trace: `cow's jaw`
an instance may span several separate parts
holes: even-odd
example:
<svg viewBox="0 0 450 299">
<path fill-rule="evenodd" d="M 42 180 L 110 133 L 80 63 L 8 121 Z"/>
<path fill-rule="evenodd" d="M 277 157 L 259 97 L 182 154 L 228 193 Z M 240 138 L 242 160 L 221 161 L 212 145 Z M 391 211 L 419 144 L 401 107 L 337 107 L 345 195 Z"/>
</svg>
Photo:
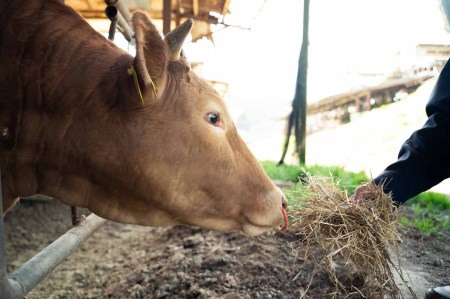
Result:
<svg viewBox="0 0 450 299">
<path fill-rule="evenodd" d="M 242 228 L 242 232 L 249 236 L 257 236 L 270 231 L 273 230 L 273 227 L 262 227 L 249 224 L 245 224 Z"/>
<path fill-rule="evenodd" d="M 279 227 L 280 225 L 285 224 L 284 221 L 283 208 L 287 208 L 287 202 L 283 193 L 277 186 L 272 191 L 268 192 L 259 207 L 253 207 L 252 212 L 246 213 L 246 217 L 247 223 L 244 224 L 241 229 L 244 233 L 250 236 L 255 236 L 272 230 Z"/>
<path fill-rule="evenodd" d="M 249 236 L 256 236 L 280 228 L 281 225 L 286 225 L 282 209 L 287 208 L 287 202 L 283 193 L 279 188 L 275 187 L 263 197 L 258 200 L 253 201 L 249 201 L 250 205 L 241 209 L 237 209 L 231 214 L 235 216 L 229 216 L 223 217 L 219 210 L 215 215 L 207 216 L 201 212 L 198 214 L 193 211 L 189 215 L 185 215 L 179 218 L 179 222 L 170 223 L 170 217 L 168 214 L 167 223 L 159 224 L 155 225 L 182 224 L 192 225 L 220 231 L 238 230 Z M 207 212 L 212 209 L 206 209 Z M 175 221 L 176 219 L 171 219 Z"/>
</svg>

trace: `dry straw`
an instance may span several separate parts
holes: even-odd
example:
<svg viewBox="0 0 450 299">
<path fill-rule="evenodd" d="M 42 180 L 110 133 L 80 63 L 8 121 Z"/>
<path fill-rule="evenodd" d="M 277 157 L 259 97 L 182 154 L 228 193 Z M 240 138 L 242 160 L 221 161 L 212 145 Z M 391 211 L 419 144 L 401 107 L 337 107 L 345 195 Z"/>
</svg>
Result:
<svg viewBox="0 0 450 299">
<path fill-rule="evenodd" d="M 405 298 L 394 280 L 394 274 L 407 285 L 404 278 L 397 245 L 401 238 L 398 232 L 399 220 L 397 209 L 393 204 L 391 196 L 383 193 L 381 188 L 375 185 L 370 186 L 370 191 L 374 196 L 375 200 L 367 200 L 357 203 L 344 192 L 340 190 L 337 183 L 330 178 L 309 176 L 305 181 L 307 188 L 298 194 L 299 204 L 291 209 L 291 216 L 293 220 L 291 226 L 299 241 L 295 243 L 294 250 L 299 254 L 304 253 L 304 258 L 305 263 L 313 262 L 314 270 L 310 275 L 308 287 L 302 296 L 307 296 L 310 287 L 317 273 L 326 273 L 335 290 L 330 295 L 334 298 L 361 298 Z M 417 298 L 413 291 L 408 287 L 409 293 L 408 298 Z"/>
</svg>

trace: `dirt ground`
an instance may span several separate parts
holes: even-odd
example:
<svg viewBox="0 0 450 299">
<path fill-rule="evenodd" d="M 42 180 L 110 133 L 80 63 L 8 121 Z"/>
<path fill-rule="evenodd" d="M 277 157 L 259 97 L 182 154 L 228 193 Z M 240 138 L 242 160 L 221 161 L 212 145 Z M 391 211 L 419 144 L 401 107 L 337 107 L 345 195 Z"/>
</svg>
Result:
<svg viewBox="0 0 450 299">
<path fill-rule="evenodd" d="M 101 228 L 77 251 L 64 262 L 43 282 L 26 297 L 29 298 L 269 298 L 298 298 L 305 290 L 312 267 L 295 258 L 291 245 L 295 238 L 295 232 L 284 233 L 278 232 L 251 239 L 238 232 L 217 232 L 191 227 L 152 228 L 109 222 Z M 40 202 L 22 201 L 16 208 L 5 216 L 6 244 L 9 262 L 8 270 L 11 272 L 70 228 L 70 208 L 56 201 Z M 401 245 L 402 261 L 411 279 L 411 284 L 415 289 L 419 299 L 427 287 L 450 284 L 450 232 L 443 233 L 440 238 L 426 237 L 412 229 L 402 231 L 403 241 Z M 332 289 L 325 275 L 318 275 L 314 281 L 306 298 L 328 298 Z M 404 293 L 405 298 L 411 298 L 410 294 Z"/>
</svg>

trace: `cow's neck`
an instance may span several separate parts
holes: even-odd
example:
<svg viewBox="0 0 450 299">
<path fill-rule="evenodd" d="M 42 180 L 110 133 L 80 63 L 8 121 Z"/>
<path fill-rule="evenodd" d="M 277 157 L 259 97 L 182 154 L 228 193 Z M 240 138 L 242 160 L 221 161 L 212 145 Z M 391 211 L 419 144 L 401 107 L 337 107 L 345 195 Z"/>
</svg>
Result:
<svg viewBox="0 0 450 299">
<path fill-rule="evenodd" d="M 16 1 L 9 8 L 12 14 L 6 21 L 5 30 L 0 35 L 0 41 L 9 47 L 0 47 L 0 65 L 5 66 L 6 71 L 0 77 L 0 107 L 4 109 L 0 113 L 0 136 L 2 143 L 0 147 L 3 189 L 6 200 L 18 196 L 26 196 L 38 193 L 47 193 L 51 185 L 61 186 L 61 191 L 71 192 L 71 189 L 82 188 L 86 179 L 76 174 L 69 176 L 63 172 L 69 172 L 84 161 L 73 161 L 67 157 L 73 153 L 72 146 L 80 127 L 73 128 L 74 120 L 83 121 L 85 126 L 94 116 L 93 111 L 99 110 L 103 111 L 120 98 L 119 90 L 128 88 L 119 86 L 129 79 L 126 71 L 132 62 L 132 57 L 117 48 L 87 25 L 77 14 L 64 8 L 56 1 Z M 23 12 L 22 19 L 18 16 L 18 12 Z M 63 178 L 71 181 L 62 183 Z M 31 27 L 22 24 L 36 24 Z M 58 197 L 58 193 L 48 195 Z"/>
</svg>

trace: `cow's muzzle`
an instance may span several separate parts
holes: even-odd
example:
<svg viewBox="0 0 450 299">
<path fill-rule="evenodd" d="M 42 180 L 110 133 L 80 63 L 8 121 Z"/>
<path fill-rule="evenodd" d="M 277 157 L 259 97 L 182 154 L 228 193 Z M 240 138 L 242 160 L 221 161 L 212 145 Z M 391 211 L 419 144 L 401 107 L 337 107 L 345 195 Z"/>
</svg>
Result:
<svg viewBox="0 0 450 299">
<path fill-rule="evenodd" d="M 288 227 L 288 221 L 287 216 L 288 202 L 283 192 L 276 186 L 272 191 L 268 192 L 263 201 L 258 203 L 257 207 L 250 213 L 247 216 L 249 223 L 243 225 L 242 231 L 248 235 L 255 236 L 279 227 L 281 226 L 286 231 Z"/>
</svg>

